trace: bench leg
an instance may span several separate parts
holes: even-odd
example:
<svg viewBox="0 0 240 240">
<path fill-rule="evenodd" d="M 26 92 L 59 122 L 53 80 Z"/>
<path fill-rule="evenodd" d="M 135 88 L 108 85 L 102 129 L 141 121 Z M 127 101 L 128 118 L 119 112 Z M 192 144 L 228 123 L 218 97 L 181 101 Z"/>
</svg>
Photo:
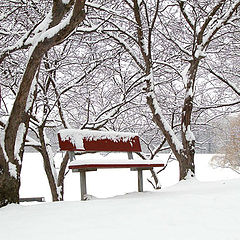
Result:
<svg viewBox="0 0 240 240">
<path fill-rule="evenodd" d="M 142 170 L 140 169 L 138 169 L 138 192 L 143 192 L 143 177 Z"/>
<path fill-rule="evenodd" d="M 85 195 L 87 194 L 86 179 L 86 171 L 80 171 L 80 180 L 81 196 L 81 200 L 85 200 Z"/>
</svg>

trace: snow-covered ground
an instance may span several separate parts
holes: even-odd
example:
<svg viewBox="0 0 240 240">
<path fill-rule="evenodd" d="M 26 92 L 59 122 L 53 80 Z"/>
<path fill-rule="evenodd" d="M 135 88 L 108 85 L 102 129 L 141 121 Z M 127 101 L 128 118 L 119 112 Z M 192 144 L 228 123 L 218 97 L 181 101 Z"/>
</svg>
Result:
<svg viewBox="0 0 240 240">
<path fill-rule="evenodd" d="M 189 240 L 216 240 L 240 240 L 240 227 L 240 180 L 238 176 L 228 171 L 217 169 L 211 169 L 208 164 L 210 155 L 199 155 L 196 160 L 197 166 L 197 180 L 183 181 L 171 186 L 176 180 L 176 167 L 173 161 L 166 172 L 160 175 L 162 183 L 165 187 L 158 191 L 149 191 L 142 193 L 133 192 L 136 188 L 136 175 L 129 179 L 127 177 L 135 173 L 128 170 L 113 172 L 109 170 L 90 173 L 88 178 L 89 192 L 101 198 L 83 202 L 79 201 L 71 201 L 39 204 L 30 206 L 16 205 L 11 205 L 0 209 L 0 239 L 9 240 L 48 240 L 52 239 L 63 240 L 87 239 L 94 240 L 108 239 L 121 240 L 140 239 Z M 47 197 L 45 176 L 41 172 L 36 170 L 41 167 L 34 155 L 29 162 L 35 162 L 30 172 L 31 166 L 26 162 L 24 171 L 28 172 L 28 180 L 23 178 L 23 185 L 21 191 L 22 196 L 28 195 L 23 191 L 30 190 L 32 196 L 40 195 Z M 69 174 L 66 186 L 66 192 L 68 200 L 79 199 L 79 190 L 77 184 L 79 178 L 78 174 Z M 35 191 L 28 187 L 35 183 Z M 145 184 L 145 189 L 151 189 L 150 185 Z M 119 177 L 121 184 L 114 182 Z M 123 189 L 132 193 L 123 194 Z M 115 194 L 119 196 L 103 198 Z M 30 174 L 36 179 L 31 181 Z M 113 188 L 116 192 L 111 192 Z M 218 180 L 221 178 L 226 180 Z"/>
<path fill-rule="evenodd" d="M 78 201 L 54 203 L 47 203 L 31 206 L 23 206 L 11 205 L 4 208 L 0 209 L 0 231 L 1 239 L 8 240 L 48 240 L 52 239 L 63 240 L 89 239 L 92 240 L 129 240 L 136 239 L 193 240 L 213 239 L 222 240 L 240 240 L 240 234 L 239 227 L 240 221 L 240 180 L 231 180 L 211 182 L 186 181 L 162 190 L 158 192 L 130 193 L 122 196 L 105 199 L 99 199 L 83 202 Z"/>
</svg>

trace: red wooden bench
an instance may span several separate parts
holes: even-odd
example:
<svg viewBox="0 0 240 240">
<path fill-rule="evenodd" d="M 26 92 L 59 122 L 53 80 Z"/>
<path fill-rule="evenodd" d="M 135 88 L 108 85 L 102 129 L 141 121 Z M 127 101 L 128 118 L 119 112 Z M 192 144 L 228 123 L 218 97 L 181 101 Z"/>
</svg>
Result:
<svg viewBox="0 0 240 240">
<path fill-rule="evenodd" d="M 81 130 L 65 129 L 58 132 L 58 137 L 60 150 L 64 151 L 68 151 L 70 155 L 70 163 L 69 168 L 76 172 L 80 172 L 81 196 L 81 200 L 85 200 L 85 195 L 87 194 L 86 181 L 86 171 L 96 171 L 97 169 L 118 168 L 129 168 L 134 171 L 138 171 L 138 191 L 141 192 L 143 191 L 143 185 L 142 170 L 149 170 L 155 167 L 164 167 L 164 164 L 158 161 L 154 160 L 134 160 L 132 152 L 141 152 L 141 147 L 140 143 L 139 138 L 136 134 L 130 133 L 108 132 L 88 130 Z M 75 152 L 79 151 L 92 152 L 127 152 L 128 156 L 127 160 L 118 159 L 117 154 L 115 159 L 106 161 L 104 158 L 100 159 L 80 160 L 76 160 L 75 156 Z"/>
</svg>

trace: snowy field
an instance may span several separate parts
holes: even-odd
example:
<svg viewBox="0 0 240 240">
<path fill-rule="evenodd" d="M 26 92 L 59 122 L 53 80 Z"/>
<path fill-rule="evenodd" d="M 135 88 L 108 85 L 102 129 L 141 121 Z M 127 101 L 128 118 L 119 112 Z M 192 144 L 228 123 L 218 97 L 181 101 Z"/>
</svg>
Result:
<svg viewBox="0 0 240 240">
<path fill-rule="evenodd" d="M 114 170 L 106 169 L 87 173 L 87 188 L 88 194 L 92 195 L 98 198 L 102 198 L 111 197 L 137 191 L 137 172 L 130 171 L 129 169 L 118 169 Z M 23 164 L 22 173 L 22 183 L 20 191 L 20 197 L 45 197 L 46 201 L 51 201 L 51 195 L 40 154 L 36 153 L 26 153 Z M 213 181 L 229 179 L 240 177 L 239 175 L 228 169 L 213 169 L 208 165 L 212 155 L 208 154 L 196 154 L 196 176 L 199 181 Z M 80 198 L 80 180 L 79 173 L 73 173 L 70 171 L 67 175 L 65 182 L 65 201 L 78 201 Z M 168 166 L 165 171 L 158 175 L 163 188 L 171 186 L 178 182 L 178 165 L 176 161 L 172 161 Z M 151 185 L 147 180 L 150 176 L 150 171 L 143 171 L 144 177 L 144 191 L 154 191 Z M 159 159 L 166 163 L 169 154 L 160 154 Z M 62 156 L 59 154 L 56 159 L 58 163 Z M 134 155 L 134 159 L 136 159 L 138 155 Z"/>
<path fill-rule="evenodd" d="M 78 174 L 69 174 L 66 183 L 66 202 L 54 203 L 49 202 L 31 206 L 11 205 L 0 209 L 0 231 L 1 239 L 8 240 L 46 240 L 51 239 L 64 240 L 83 239 L 98 240 L 102 239 L 107 240 L 140 239 L 189 240 L 207 239 L 216 240 L 240 240 L 240 227 L 240 177 L 228 170 L 212 169 L 208 163 L 211 155 L 197 155 L 196 161 L 197 179 L 177 183 L 177 175 L 176 163 L 172 162 L 164 173 L 159 175 L 164 188 L 158 191 L 152 191 L 150 184 L 144 181 L 146 193 L 136 193 L 137 181 L 135 173 L 128 170 L 119 170 L 115 171 L 109 170 L 88 173 L 88 192 L 98 198 L 83 202 L 77 201 L 80 197 Z M 43 172 L 39 171 L 42 161 L 34 154 L 28 154 L 23 171 L 24 176 L 22 180 L 21 196 L 45 196 L 47 200 L 51 200 L 47 187 L 46 178 Z"/>
</svg>

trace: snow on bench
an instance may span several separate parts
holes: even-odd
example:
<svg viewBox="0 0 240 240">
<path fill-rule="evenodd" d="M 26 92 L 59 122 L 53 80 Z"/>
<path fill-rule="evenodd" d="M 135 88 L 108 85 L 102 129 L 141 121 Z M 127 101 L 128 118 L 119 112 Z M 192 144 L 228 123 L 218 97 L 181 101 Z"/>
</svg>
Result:
<svg viewBox="0 0 240 240">
<path fill-rule="evenodd" d="M 61 150 L 70 151 L 118 151 L 137 152 L 141 152 L 141 148 L 139 138 L 136 134 L 130 133 L 123 133 L 110 131 L 108 132 L 104 131 L 84 130 L 65 129 L 59 131 L 58 136 L 60 147 Z"/>
<path fill-rule="evenodd" d="M 122 160 L 118 158 L 116 159 L 103 159 L 106 158 L 100 155 L 101 157 L 97 159 L 94 158 L 89 160 L 81 159 L 75 160 L 70 163 L 69 168 L 72 169 L 81 169 L 88 168 L 86 169 L 99 168 L 148 168 L 159 167 L 163 167 L 163 163 L 158 160 L 147 160 L 137 159 L 139 160 L 131 159 L 126 159 Z"/>
<path fill-rule="evenodd" d="M 91 171 L 99 169 L 114 168 L 129 168 L 138 171 L 138 191 L 141 192 L 143 191 L 143 187 L 142 170 L 150 170 L 154 167 L 164 167 L 163 163 L 156 160 L 133 159 L 133 152 L 141 152 L 141 147 L 139 137 L 137 134 L 131 133 L 115 132 L 111 131 L 107 132 L 105 131 L 83 130 L 65 129 L 59 131 L 58 136 L 60 150 L 64 151 L 68 151 L 70 154 L 70 161 L 69 168 L 75 171 L 80 172 L 81 190 L 81 200 L 85 200 L 86 192 L 87 194 L 86 185 L 86 171 Z M 91 152 L 127 152 L 126 157 L 121 157 L 119 153 L 114 156 L 114 158 L 106 158 L 105 156 L 101 155 L 96 158 L 94 158 L 93 154 L 87 154 L 83 155 L 81 159 L 76 159 L 74 152 L 78 151 Z"/>
</svg>

